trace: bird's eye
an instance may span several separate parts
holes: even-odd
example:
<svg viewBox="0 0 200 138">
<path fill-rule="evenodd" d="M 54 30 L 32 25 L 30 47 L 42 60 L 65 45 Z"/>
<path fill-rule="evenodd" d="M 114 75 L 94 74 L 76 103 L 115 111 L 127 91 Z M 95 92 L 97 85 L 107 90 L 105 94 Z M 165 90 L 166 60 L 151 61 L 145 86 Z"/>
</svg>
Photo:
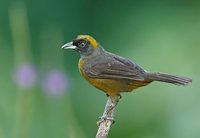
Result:
<svg viewBox="0 0 200 138">
<path fill-rule="evenodd" d="M 86 45 L 86 43 L 85 42 L 82 42 L 79 44 L 81 47 L 85 47 Z"/>
</svg>

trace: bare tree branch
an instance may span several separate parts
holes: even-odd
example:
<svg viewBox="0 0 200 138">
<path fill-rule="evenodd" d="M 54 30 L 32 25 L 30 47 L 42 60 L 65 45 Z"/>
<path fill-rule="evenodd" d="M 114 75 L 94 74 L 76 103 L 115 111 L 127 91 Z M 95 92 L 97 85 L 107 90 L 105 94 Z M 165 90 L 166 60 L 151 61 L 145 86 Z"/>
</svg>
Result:
<svg viewBox="0 0 200 138">
<path fill-rule="evenodd" d="M 108 135 L 112 124 L 113 124 L 114 120 L 114 114 L 116 107 L 117 104 L 120 98 L 120 96 L 109 96 L 109 97 L 106 104 L 103 115 L 99 121 L 97 123 L 99 126 L 99 128 L 96 135 L 96 138 L 107 138 Z"/>
</svg>

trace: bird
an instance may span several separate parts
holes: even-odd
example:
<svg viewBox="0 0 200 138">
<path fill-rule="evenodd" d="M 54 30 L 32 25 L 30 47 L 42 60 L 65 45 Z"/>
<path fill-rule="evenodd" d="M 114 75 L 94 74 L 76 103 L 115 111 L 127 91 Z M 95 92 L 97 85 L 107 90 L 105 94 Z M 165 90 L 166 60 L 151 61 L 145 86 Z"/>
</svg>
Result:
<svg viewBox="0 0 200 138">
<path fill-rule="evenodd" d="M 118 55 L 109 52 L 104 49 L 92 36 L 88 35 L 79 35 L 70 42 L 65 44 L 60 48 L 65 49 L 71 49 L 76 51 L 80 53 L 80 57 L 78 65 L 79 71 L 80 73 L 90 84 L 104 92 L 109 96 L 120 96 L 121 93 L 126 92 L 131 92 L 136 89 L 140 87 L 146 86 L 152 82 L 156 81 L 174 84 L 177 85 L 187 85 L 191 83 L 192 79 L 188 77 L 184 77 L 175 75 L 171 75 L 166 73 L 156 72 L 151 72 L 147 71 L 140 66 L 134 62 L 128 59 Z"/>
</svg>

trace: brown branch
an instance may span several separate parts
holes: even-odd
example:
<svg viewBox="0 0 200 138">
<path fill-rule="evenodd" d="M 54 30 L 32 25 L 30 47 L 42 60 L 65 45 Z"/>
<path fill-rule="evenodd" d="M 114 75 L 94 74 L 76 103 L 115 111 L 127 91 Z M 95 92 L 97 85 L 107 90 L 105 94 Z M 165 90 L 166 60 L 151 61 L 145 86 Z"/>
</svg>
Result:
<svg viewBox="0 0 200 138">
<path fill-rule="evenodd" d="M 109 97 L 106 104 L 103 115 L 99 121 L 97 123 L 99 126 L 99 128 L 96 135 L 96 138 L 107 138 L 109 132 L 112 124 L 113 124 L 114 118 L 114 114 L 116 107 L 117 104 L 120 98 L 120 96 L 109 96 Z"/>
</svg>

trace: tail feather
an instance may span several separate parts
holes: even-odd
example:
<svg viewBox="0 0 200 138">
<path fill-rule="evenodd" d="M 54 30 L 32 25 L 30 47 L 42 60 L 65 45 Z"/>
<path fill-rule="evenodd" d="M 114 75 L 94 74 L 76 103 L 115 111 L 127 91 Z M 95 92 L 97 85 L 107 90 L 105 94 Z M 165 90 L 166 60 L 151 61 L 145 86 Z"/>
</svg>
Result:
<svg viewBox="0 0 200 138">
<path fill-rule="evenodd" d="M 190 78 L 178 76 L 166 74 L 164 73 L 148 73 L 146 77 L 146 79 L 148 79 L 154 81 L 158 81 L 170 83 L 177 85 L 187 85 L 192 82 L 192 79 Z"/>
</svg>

